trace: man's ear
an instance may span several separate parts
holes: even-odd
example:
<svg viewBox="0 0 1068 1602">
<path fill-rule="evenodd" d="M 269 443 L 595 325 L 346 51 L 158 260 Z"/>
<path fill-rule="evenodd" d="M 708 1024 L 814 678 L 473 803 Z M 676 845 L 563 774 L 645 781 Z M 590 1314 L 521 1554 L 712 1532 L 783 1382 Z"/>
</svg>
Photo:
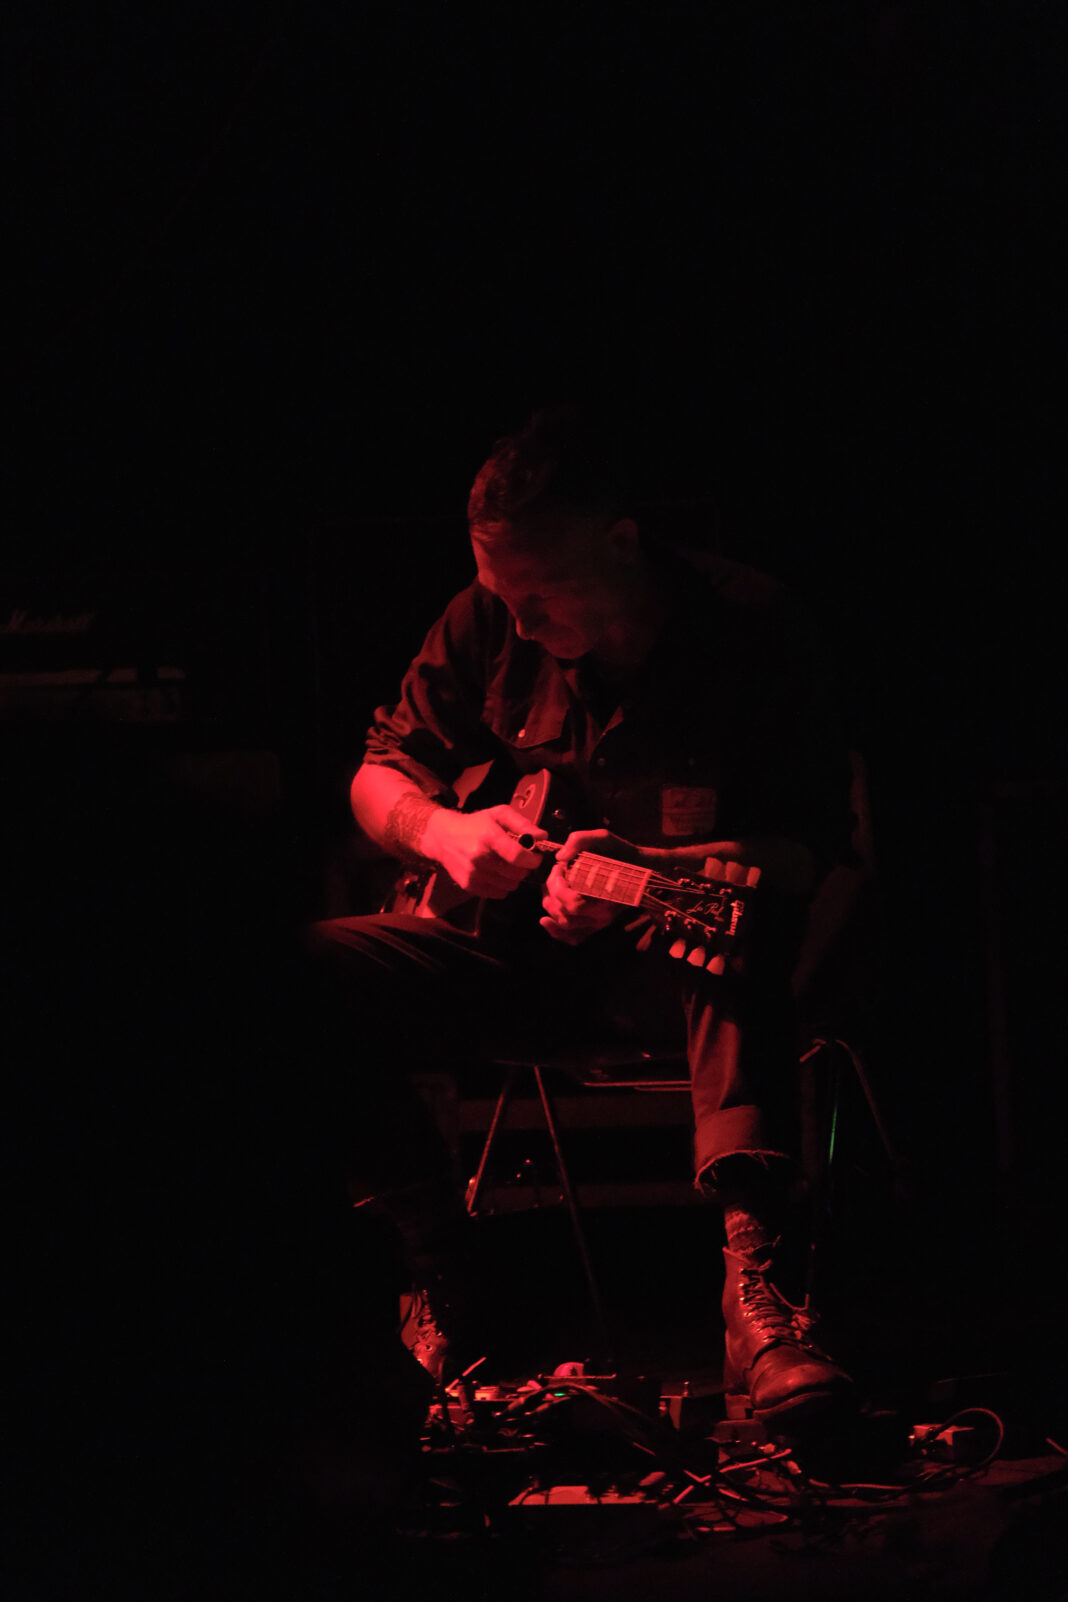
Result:
<svg viewBox="0 0 1068 1602">
<path fill-rule="evenodd" d="M 640 550 L 640 535 L 637 523 L 632 518 L 624 518 L 617 521 L 608 531 L 609 547 L 621 565 L 631 565 L 637 560 Z"/>
</svg>

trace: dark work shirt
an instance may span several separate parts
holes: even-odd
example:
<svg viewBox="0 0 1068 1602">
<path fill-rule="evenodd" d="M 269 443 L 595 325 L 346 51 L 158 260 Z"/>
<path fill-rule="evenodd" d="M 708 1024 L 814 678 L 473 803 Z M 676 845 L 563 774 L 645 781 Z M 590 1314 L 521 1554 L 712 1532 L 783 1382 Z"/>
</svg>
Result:
<svg viewBox="0 0 1068 1602">
<path fill-rule="evenodd" d="M 559 662 L 535 642 L 519 640 L 505 605 L 476 581 L 452 600 L 405 676 L 398 702 L 378 708 L 368 737 L 366 761 L 396 768 L 441 802 L 455 806 L 462 774 L 492 763 L 478 805 L 508 800 L 519 776 L 546 767 L 559 779 L 570 827 L 605 827 L 636 844 L 672 847 L 771 832 L 808 845 L 825 867 L 848 857 L 852 820 L 849 804 L 850 769 L 820 644 L 808 615 L 774 580 L 732 562 L 689 551 L 653 547 L 649 553 L 668 578 L 672 611 L 642 669 L 615 688 L 598 680 L 590 660 Z"/>
</svg>

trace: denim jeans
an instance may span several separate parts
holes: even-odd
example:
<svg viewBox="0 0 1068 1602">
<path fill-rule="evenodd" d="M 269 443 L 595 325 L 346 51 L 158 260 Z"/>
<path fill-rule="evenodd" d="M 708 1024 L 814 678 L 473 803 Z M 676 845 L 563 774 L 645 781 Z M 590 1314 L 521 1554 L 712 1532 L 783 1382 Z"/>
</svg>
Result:
<svg viewBox="0 0 1068 1602">
<path fill-rule="evenodd" d="M 635 1053 L 670 1044 L 689 1060 L 693 1111 L 695 1185 L 714 1197 L 716 1163 L 737 1153 L 791 1161 L 798 1152 L 797 1050 L 789 978 L 804 922 L 805 905 L 783 900 L 767 905 L 751 949 L 744 978 L 713 975 L 669 956 L 662 945 L 641 953 L 621 921 L 576 947 L 555 942 L 532 919 L 524 935 L 476 937 L 439 920 L 392 914 L 340 918 L 314 924 L 305 932 L 318 1001 L 314 1026 L 326 1057 L 324 1117 L 335 1122 L 339 1154 L 346 1145 L 371 1187 L 388 1190 L 446 1170 L 444 1144 L 411 1086 L 411 1072 L 520 1049 L 633 1045 Z"/>
</svg>

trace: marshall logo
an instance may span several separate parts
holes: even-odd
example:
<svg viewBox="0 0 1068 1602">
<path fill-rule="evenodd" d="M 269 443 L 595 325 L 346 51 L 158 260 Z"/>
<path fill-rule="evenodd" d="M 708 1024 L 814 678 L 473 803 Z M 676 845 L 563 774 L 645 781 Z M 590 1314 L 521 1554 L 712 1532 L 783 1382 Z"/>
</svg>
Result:
<svg viewBox="0 0 1068 1602">
<path fill-rule="evenodd" d="M 35 616 L 22 607 L 11 611 L 7 618 L 0 623 L 0 635 L 7 636 L 37 637 L 63 635 L 78 635 L 87 633 L 97 619 L 97 614 L 90 611 L 69 615 L 59 613 L 45 616 Z"/>
</svg>

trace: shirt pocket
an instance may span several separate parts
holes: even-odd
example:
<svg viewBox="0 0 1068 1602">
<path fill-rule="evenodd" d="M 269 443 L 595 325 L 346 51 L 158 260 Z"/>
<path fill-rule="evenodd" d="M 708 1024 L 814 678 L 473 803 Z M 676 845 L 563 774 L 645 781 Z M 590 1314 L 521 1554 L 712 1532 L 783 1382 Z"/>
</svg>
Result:
<svg viewBox="0 0 1068 1602">
<path fill-rule="evenodd" d="M 483 720 L 500 743 L 518 757 L 525 752 L 537 753 L 543 748 L 552 747 L 558 750 L 564 734 L 567 707 L 557 703 L 526 705 L 518 704 L 492 693 L 487 697 L 483 712 Z"/>
<path fill-rule="evenodd" d="M 680 741 L 662 767 L 656 800 L 659 832 L 663 842 L 681 844 L 718 838 L 723 811 L 730 787 L 730 762 L 720 740 L 709 737 L 708 733 L 691 731 Z"/>
</svg>

